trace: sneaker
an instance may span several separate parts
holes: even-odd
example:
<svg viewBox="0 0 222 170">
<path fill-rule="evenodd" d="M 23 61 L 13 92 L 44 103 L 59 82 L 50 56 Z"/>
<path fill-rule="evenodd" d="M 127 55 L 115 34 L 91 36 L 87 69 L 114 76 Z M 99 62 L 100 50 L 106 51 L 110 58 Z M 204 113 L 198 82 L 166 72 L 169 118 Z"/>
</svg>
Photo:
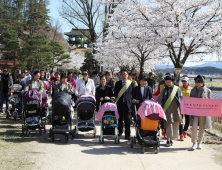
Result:
<svg viewBox="0 0 222 170">
<path fill-rule="evenodd" d="M 171 146 L 170 141 L 167 141 L 166 146 L 169 147 Z"/>
<path fill-rule="evenodd" d="M 183 132 L 184 139 L 185 138 L 187 137 L 187 132 Z"/>
<path fill-rule="evenodd" d="M 180 137 L 181 142 L 182 141 L 184 141 L 184 136 L 182 134 Z"/>
<path fill-rule="evenodd" d="M 202 149 L 202 144 L 198 144 L 197 149 Z"/>
<path fill-rule="evenodd" d="M 192 151 L 193 150 L 197 149 L 197 144 L 195 142 L 192 147 Z"/>
<path fill-rule="evenodd" d="M 170 139 L 170 145 L 173 146 L 173 143 Z"/>
</svg>

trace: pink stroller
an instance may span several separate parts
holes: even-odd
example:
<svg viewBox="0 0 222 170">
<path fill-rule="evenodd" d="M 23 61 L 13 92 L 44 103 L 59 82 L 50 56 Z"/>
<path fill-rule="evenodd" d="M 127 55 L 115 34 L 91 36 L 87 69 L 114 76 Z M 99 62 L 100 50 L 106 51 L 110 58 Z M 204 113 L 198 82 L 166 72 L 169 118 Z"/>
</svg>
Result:
<svg viewBox="0 0 222 170">
<path fill-rule="evenodd" d="M 42 116 L 44 120 L 45 118 L 45 122 L 48 121 L 46 122 L 50 122 L 49 111 L 48 103 L 47 102 L 48 100 L 47 89 L 51 88 L 50 87 L 50 85 L 48 81 L 43 81 L 44 86 L 44 90 L 42 94 L 42 105 L 41 103 L 42 111 Z"/>
</svg>

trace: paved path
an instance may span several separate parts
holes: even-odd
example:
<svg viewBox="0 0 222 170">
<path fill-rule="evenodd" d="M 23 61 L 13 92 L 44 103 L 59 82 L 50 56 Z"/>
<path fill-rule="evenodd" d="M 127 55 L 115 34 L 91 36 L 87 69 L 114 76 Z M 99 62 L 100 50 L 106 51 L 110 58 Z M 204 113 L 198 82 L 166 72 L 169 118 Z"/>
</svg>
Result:
<svg viewBox="0 0 222 170">
<path fill-rule="evenodd" d="M 191 146 L 190 137 L 186 138 L 185 141 L 175 141 L 173 147 L 165 147 L 165 140 L 161 140 L 160 154 L 154 154 L 154 148 L 147 148 L 145 154 L 141 154 L 140 146 L 137 144 L 133 149 L 129 147 L 129 142 L 124 139 L 120 139 L 120 144 L 114 144 L 113 140 L 105 140 L 105 144 L 98 144 L 98 136 L 94 139 L 89 131 L 88 133 L 80 133 L 79 138 L 74 140 L 70 139 L 68 143 L 64 143 L 64 136 L 57 135 L 54 143 L 51 143 L 47 133 L 42 136 L 35 138 L 37 140 L 30 143 L 34 146 L 33 151 L 33 159 L 37 160 L 34 169 L 51 169 L 55 170 L 80 169 L 94 170 L 115 169 L 119 170 L 124 169 L 130 170 L 131 169 L 150 169 L 148 170 L 157 169 L 172 169 L 170 170 L 178 169 L 182 170 L 195 169 L 199 169 L 203 170 L 208 169 L 221 170 L 222 166 L 216 164 L 213 159 L 215 151 L 205 144 L 202 150 L 188 151 Z M 99 135 L 99 126 L 97 126 L 97 135 Z M 133 126 L 131 129 L 133 134 L 135 133 Z M 47 129 L 51 128 L 48 124 Z M 34 136 L 38 136 L 37 134 L 33 134 Z"/>
</svg>

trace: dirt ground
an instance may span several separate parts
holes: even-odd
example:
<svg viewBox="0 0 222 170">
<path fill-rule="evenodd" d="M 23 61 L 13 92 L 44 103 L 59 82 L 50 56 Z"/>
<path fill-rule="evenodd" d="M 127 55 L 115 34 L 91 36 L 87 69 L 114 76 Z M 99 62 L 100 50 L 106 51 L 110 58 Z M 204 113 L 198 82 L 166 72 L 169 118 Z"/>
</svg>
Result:
<svg viewBox="0 0 222 170">
<path fill-rule="evenodd" d="M 78 139 L 71 140 L 71 136 L 68 143 L 64 143 L 64 136 L 56 135 L 55 142 L 51 143 L 48 133 L 39 136 L 38 132 L 31 132 L 30 137 L 21 134 L 21 129 L 22 121 L 18 119 L 16 121 L 7 119 L 6 120 L 5 115 L 0 115 L 0 169 L 3 170 L 19 169 L 23 170 L 30 169 L 56 170 L 67 169 L 116 169 L 178 169 L 212 169 L 217 170 L 222 169 L 222 145 L 210 144 L 212 145 L 203 144 L 203 150 L 189 151 L 191 146 L 190 137 L 186 138 L 184 142 L 178 141 L 174 141 L 174 146 L 169 148 L 164 146 L 166 142 L 163 138 L 161 141 L 160 154 L 154 154 L 154 148 L 147 148 L 145 154 L 141 154 L 140 146 L 137 144 L 133 149 L 129 147 L 129 141 L 127 141 L 122 137 L 119 144 L 114 144 L 113 140 L 109 140 L 105 139 L 105 144 L 98 144 L 99 127 L 97 122 L 97 138 L 92 138 L 92 132 L 82 133 L 80 134 Z M 132 135 L 135 134 L 134 128 L 131 126 Z M 47 124 L 47 131 L 51 126 Z"/>
</svg>

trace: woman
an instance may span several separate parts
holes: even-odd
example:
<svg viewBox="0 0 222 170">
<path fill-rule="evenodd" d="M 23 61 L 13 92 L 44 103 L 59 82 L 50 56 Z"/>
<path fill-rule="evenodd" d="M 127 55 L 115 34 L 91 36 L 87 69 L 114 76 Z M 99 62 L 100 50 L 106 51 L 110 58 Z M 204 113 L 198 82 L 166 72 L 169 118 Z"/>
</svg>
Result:
<svg viewBox="0 0 222 170">
<path fill-rule="evenodd" d="M 147 80 L 147 76 L 145 75 L 141 75 L 140 80 L 140 86 L 134 87 L 132 93 L 132 100 L 134 104 L 135 102 L 137 109 L 138 110 L 143 101 L 147 99 L 149 100 L 153 100 L 152 89 L 148 86 L 146 86 Z"/>
<path fill-rule="evenodd" d="M 61 92 L 65 92 L 69 94 L 71 98 L 73 92 L 72 87 L 72 85 L 66 81 L 68 81 L 68 76 L 67 76 L 63 74 L 62 78 L 61 79 L 61 83 L 56 85 L 55 94 Z"/>
<path fill-rule="evenodd" d="M 135 87 L 139 85 L 138 84 L 135 80 L 134 78 L 133 80 L 133 74 L 131 73 L 129 73 L 128 79 L 135 83 Z"/>
<path fill-rule="evenodd" d="M 105 74 L 106 78 L 106 85 L 109 85 L 114 92 L 114 82 L 111 78 L 111 76 L 110 72 L 106 72 Z"/>
<path fill-rule="evenodd" d="M 33 73 L 32 80 L 28 80 L 26 84 L 25 91 L 31 90 L 35 90 L 39 92 L 40 98 L 41 101 L 42 99 L 42 95 L 44 88 L 43 82 L 40 80 L 39 81 L 40 76 L 40 72 L 38 71 L 34 71 Z"/>
<path fill-rule="evenodd" d="M 83 71 L 82 74 L 83 78 L 78 80 L 75 91 L 75 95 L 78 97 L 80 97 L 82 95 L 91 95 L 95 96 L 95 87 L 94 82 L 91 78 L 90 80 L 88 76 L 88 71 Z"/>
<path fill-rule="evenodd" d="M 55 78 L 51 80 L 52 92 L 52 99 L 54 97 L 55 93 L 56 86 L 61 83 L 60 80 L 61 82 L 60 78 L 61 80 L 61 74 L 58 72 L 55 73 Z"/>
<path fill-rule="evenodd" d="M 191 119 L 192 131 L 191 138 L 192 144 L 193 142 L 192 150 L 198 149 L 202 149 L 202 145 L 201 145 L 204 135 L 204 130 L 207 129 L 211 128 L 211 117 L 199 116 L 192 116 Z M 205 83 L 205 77 L 199 75 L 194 79 L 195 83 L 195 87 L 191 90 L 190 97 L 201 98 L 211 98 L 211 90 L 206 87 L 204 83 Z M 196 144 L 197 134 L 198 124 L 199 126 L 198 144 L 198 145 Z"/>
<path fill-rule="evenodd" d="M 171 76 L 166 76 L 165 78 L 165 82 L 166 86 L 161 92 L 158 98 L 157 103 L 162 104 L 163 109 L 166 115 L 167 120 L 166 131 L 167 138 L 167 142 L 166 146 L 172 146 L 173 144 L 172 140 L 173 138 L 178 139 L 178 136 L 179 126 L 182 122 L 182 119 L 180 111 L 180 105 L 182 94 L 180 90 L 180 88 L 175 85 L 174 84 L 174 78 Z"/>
<path fill-rule="evenodd" d="M 68 81 L 66 81 L 72 85 L 72 98 L 74 101 L 75 96 L 75 92 L 76 82 L 72 75 L 72 72 L 69 72 L 68 75 Z"/>
<path fill-rule="evenodd" d="M 189 86 L 189 79 L 187 75 L 184 75 L 182 78 L 182 84 L 183 84 L 180 88 L 181 91 L 183 95 L 183 97 L 190 97 L 190 94 L 192 87 Z M 188 115 L 184 115 L 185 117 L 185 123 L 184 128 L 183 130 L 183 126 L 182 123 L 179 127 L 180 140 L 183 141 L 185 137 L 186 139 L 187 135 L 187 132 L 189 125 L 190 116 Z M 182 117 L 183 119 L 183 114 Z"/>
<path fill-rule="evenodd" d="M 113 92 L 110 86 L 106 85 L 106 79 L 105 75 L 101 75 L 103 76 L 100 76 L 100 83 L 99 87 L 96 88 L 96 102 L 97 112 L 99 109 L 99 105 L 101 101 L 101 105 L 105 103 L 104 100 L 107 100 L 109 98 L 113 98 L 114 96 Z"/>
</svg>

